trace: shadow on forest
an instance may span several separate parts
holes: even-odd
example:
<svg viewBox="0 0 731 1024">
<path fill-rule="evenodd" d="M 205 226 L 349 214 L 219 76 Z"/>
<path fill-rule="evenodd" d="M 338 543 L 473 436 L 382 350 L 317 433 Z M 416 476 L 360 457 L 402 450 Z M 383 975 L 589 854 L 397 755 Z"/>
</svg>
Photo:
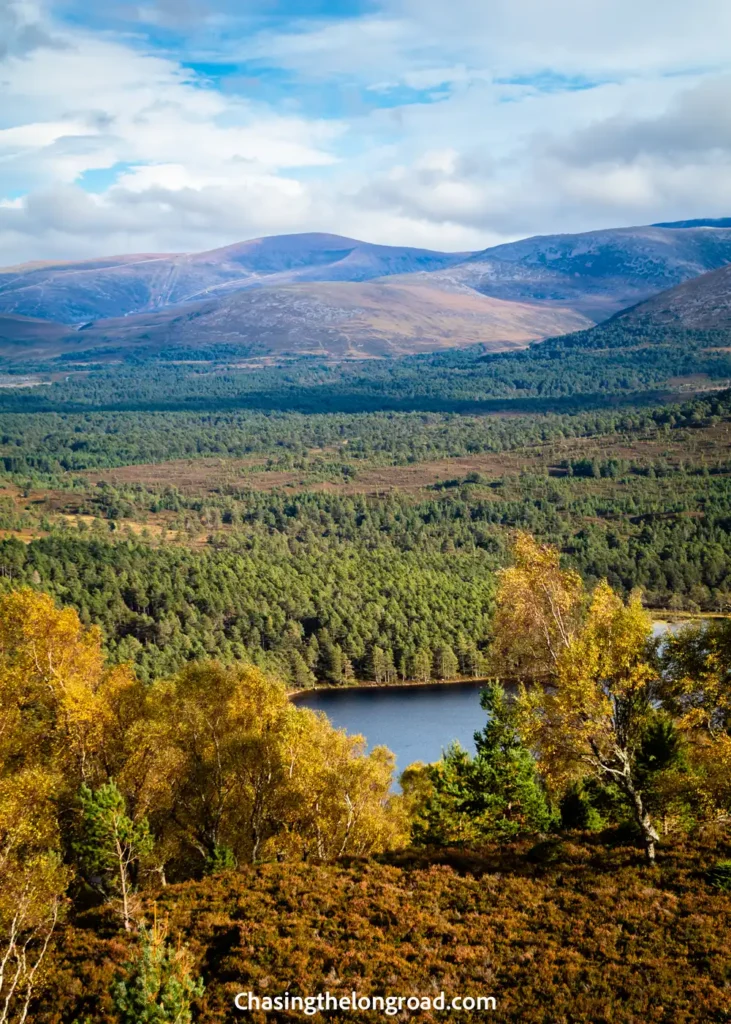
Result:
<svg viewBox="0 0 731 1024">
<path fill-rule="evenodd" d="M 656 405 L 676 396 L 666 391 L 657 390 L 619 394 L 594 393 L 548 398 L 501 398 L 478 401 L 422 396 L 400 398 L 371 395 L 355 392 L 339 393 L 326 389 L 307 388 L 294 391 L 268 391 L 245 393 L 230 396 L 196 395 L 167 398 L 139 398 L 120 396 L 119 400 L 98 402 L 52 401 L 35 393 L 30 395 L 0 394 L 0 413 L 46 413 L 83 414 L 95 412 L 125 412 L 142 413 L 165 412 L 192 412 L 211 413 L 233 411 L 316 413 L 344 413 L 409 412 L 471 415 L 573 413 L 596 410 Z"/>
</svg>

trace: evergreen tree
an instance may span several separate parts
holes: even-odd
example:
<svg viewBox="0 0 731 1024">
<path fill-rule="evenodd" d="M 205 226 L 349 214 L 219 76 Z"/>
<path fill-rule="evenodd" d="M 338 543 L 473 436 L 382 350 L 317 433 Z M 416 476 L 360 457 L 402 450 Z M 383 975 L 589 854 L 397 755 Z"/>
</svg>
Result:
<svg viewBox="0 0 731 1024">
<path fill-rule="evenodd" d="M 386 654 L 382 648 L 378 646 L 374 646 L 371 653 L 371 669 L 375 683 L 382 683 L 386 677 L 387 667 Z"/>
<path fill-rule="evenodd" d="M 113 991 L 113 1002 L 120 1024 L 190 1024 L 192 1001 L 203 996 L 204 988 L 202 979 L 194 980 L 192 973 L 192 958 L 185 946 L 172 947 L 167 938 L 167 929 L 155 923 L 151 929 L 141 927 L 139 948 L 133 959 L 126 964 L 127 978 L 117 983 Z"/>
<path fill-rule="evenodd" d="M 291 672 L 293 681 L 298 688 L 307 688 L 315 685 L 316 680 L 306 661 L 297 650 L 293 650 L 290 656 Z"/>
<path fill-rule="evenodd" d="M 457 744 L 445 751 L 441 761 L 426 768 L 432 788 L 417 816 L 413 837 L 418 841 L 443 845 L 498 839 L 505 840 L 550 829 L 553 818 L 532 754 L 522 743 L 518 734 L 515 708 L 500 684 L 494 681 L 481 694 L 481 704 L 489 717 L 484 729 L 474 735 L 478 754 L 473 758 Z"/>
<path fill-rule="evenodd" d="M 529 831 L 542 831 L 551 826 L 552 815 L 533 755 L 523 743 L 518 732 L 517 709 L 499 682 L 495 681 L 486 686 L 480 697 L 481 706 L 488 714 L 488 722 L 482 731 L 475 734 L 477 753 L 475 764 L 479 788 L 483 793 L 485 811 L 495 815 L 498 829 L 506 835 Z"/>
<path fill-rule="evenodd" d="M 459 668 L 459 662 L 452 648 L 448 645 L 444 643 L 437 651 L 435 657 L 435 674 L 438 679 L 450 679 L 457 675 Z"/>
<path fill-rule="evenodd" d="M 432 656 L 430 651 L 421 647 L 413 656 L 412 661 L 411 673 L 413 678 L 421 682 L 427 682 L 431 679 L 432 669 Z"/>
<path fill-rule="evenodd" d="M 81 787 L 80 799 L 83 815 L 79 836 L 76 842 L 76 852 L 88 876 L 97 878 L 99 886 L 107 897 L 117 904 L 126 929 L 130 930 L 135 906 L 134 891 L 134 876 L 140 858 L 151 852 L 153 841 L 147 821 L 134 822 L 126 813 L 125 800 L 114 782 L 109 782 L 93 792 L 86 784 Z"/>
</svg>

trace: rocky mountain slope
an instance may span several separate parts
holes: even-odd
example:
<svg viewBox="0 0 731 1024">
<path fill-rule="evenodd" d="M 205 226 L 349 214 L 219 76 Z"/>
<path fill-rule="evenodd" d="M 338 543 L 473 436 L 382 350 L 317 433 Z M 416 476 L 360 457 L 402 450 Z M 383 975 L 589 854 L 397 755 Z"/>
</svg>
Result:
<svg viewBox="0 0 731 1024">
<path fill-rule="evenodd" d="M 484 250 L 451 267 L 431 274 L 432 283 L 449 288 L 468 288 L 496 298 L 566 305 L 598 322 L 658 292 L 731 263 L 731 221 L 707 221 L 698 223 L 613 229 L 574 235 L 538 236 Z"/>
<path fill-rule="evenodd" d="M 364 281 L 389 275 L 443 269 L 468 254 L 449 254 L 414 248 L 374 245 L 339 236 L 326 234 L 302 234 L 257 239 L 206 252 L 185 254 L 140 254 L 71 263 L 36 263 L 0 270 L 0 313 L 13 313 L 71 324 L 162 309 L 246 288 L 293 283 L 299 281 Z"/>
</svg>

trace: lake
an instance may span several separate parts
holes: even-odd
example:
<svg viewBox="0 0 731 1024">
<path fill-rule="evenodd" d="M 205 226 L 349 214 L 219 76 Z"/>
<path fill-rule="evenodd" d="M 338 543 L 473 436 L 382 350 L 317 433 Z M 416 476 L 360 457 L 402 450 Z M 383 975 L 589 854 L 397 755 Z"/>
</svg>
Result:
<svg viewBox="0 0 731 1024">
<path fill-rule="evenodd" d="M 415 761 L 432 762 L 440 758 L 443 750 L 456 739 L 467 750 L 474 752 L 474 732 L 484 727 L 486 716 L 479 703 L 479 695 L 484 683 L 466 682 L 379 688 L 361 687 L 316 691 L 296 697 L 297 704 L 324 712 L 335 727 L 363 735 L 370 746 L 386 745 L 396 756 L 398 773 Z M 680 625 L 657 622 L 652 625 L 655 637 Z"/>
<path fill-rule="evenodd" d="M 473 733 L 483 727 L 487 717 L 479 703 L 479 694 L 485 683 L 466 682 L 381 688 L 367 687 L 316 691 L 297 698 L 297 705 L 324 712 L 335 727 L 364 735 L 370 748 L 383 744 L 395 753 L 399 772 L 415 761 L 431 762 L 440 759 L 443 750 L 456 739 L 468 750 L 474 751 Z"/>
</svg>

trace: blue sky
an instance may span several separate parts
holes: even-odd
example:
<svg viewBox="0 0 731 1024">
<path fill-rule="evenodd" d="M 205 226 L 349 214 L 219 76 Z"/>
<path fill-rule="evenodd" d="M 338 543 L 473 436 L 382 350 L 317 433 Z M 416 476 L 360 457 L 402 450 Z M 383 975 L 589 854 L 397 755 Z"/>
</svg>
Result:
<svg viewBox="0 0 731 1024">
<path fill-rule="evenodd" d="M 731 214 L 731 59 L 731 5 L 723 0 L 632 0 L 359 0 L 0 0 L 0 265 L 36 258 L 73 258 L 114 252 L 199 250 L 265 234 L 322 229 L 385 243 L 473 250 L 525 235 Z"/>
</svg>

